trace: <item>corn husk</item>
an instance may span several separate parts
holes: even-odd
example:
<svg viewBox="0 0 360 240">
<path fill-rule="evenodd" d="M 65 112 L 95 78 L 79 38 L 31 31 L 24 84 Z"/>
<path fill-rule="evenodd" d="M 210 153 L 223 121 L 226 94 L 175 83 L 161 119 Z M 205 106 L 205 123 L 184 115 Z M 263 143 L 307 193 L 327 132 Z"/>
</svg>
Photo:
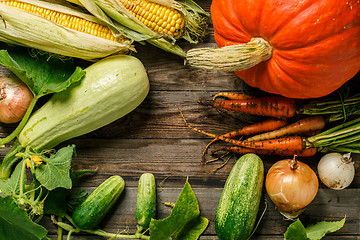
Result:
<svg viewBox="0 0 360 240">
<path fill-rule="evenodd" d="M 108 24 L 112 22 L 119 23 L 119 25 L 113 27 L 124 33 L 128 37 L 136 41 L 146 41 L 157 47 L 180 56 L 185 57 L 186 55 L 180 46 L 176 45 L 176 40 L 167 35 L 160 35 L 149 28 L 134 16 L 122 5 L 120 1 L 114 0 L 67 0 L 69 1 L 83 7 L 93 15 Z M 197 44 L 207 34 L 208 20 L 209 14 L 202 9 L 201 7 L 191 0 L 150 0 L 153 2 L 157 3 L 176 9 L 181 13 L 185 20 L 185 29 L 182 38 L 193 44 Z"/>
<path fill-rule="evenodd" d="M 0 23 L 0 41 L 9 43 L 38 49 L 52 53 L 89 60 L 94 60 L 114 54 L 122 54 L 127 53 L 132 50 L 132 40 L 127 39 L 122 42 L 118 42 L 105 39 L 70 29 L 54 23 L 41 17 L 16 8 L 1 4 L 0 11 L 1 20 Z M 99 19 L 93 16 L 62 5 L 43 1 L 33 0 L 24 0 L 22 1 L 39 6 L 84 18 L 84 19 L 103 24 Z M 119 37 L 121 34 L 113 32 Z"/>
</svg>

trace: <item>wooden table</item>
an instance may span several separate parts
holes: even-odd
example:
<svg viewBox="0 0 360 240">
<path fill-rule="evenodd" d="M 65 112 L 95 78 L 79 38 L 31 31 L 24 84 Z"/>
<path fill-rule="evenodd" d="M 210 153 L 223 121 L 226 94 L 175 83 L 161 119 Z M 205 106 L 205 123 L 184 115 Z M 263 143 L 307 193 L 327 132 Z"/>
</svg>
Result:
<svg viewBox="0 0 360 240">
<path fill-rule="evenodd" d="M 196 69 L 186 66 L 181 58 L 146 44 L 145 46 L 137 45 L 138 54 L 133 54 L 142 61 L 147 70 L 151 85 L 151 90 L 145 101 L 134 111 L 120 120 L 91 133 L 68 141 L 64 144 L 74 143 L 77 148 L 77 157 L 73 159 L 72 165 L 73 169 L 97 169 L 96 173 L 82 177 L 78 187 L 84 188 L 90 191 L 111 175 L 121 175 L 126 183 L 126 188 L 120 199 L 101 226 L 105 230 L 111 232 L 127 231 L 134 234 L 136 227 L 134 215 L 138 179 L 142 173 L 151 172 L 156 176 L 158 192 L 158 207 L 157 218 L 162 219 L 170 214 L 171 209 L 161 202 L 174 202 L 178 197 L 187 177 L 199 201 L 201 215 L 209 219 L 210 224 L 200 239 L 217 239 L 214 228 L 214 217 L 220 195 L 226 179 L 234 163 L 234 157 L 224 167 L 214 173 L 213 170 L 220 166 L 222 161 L 204 165 L 200 164 L 201 155 L 204 148 L 211 139 L 186 127 L 177 109 L 169 104 L 175 104 L 182 110 L 188 122 L 193 126 L 209 132 L 220 134 L 243 126 L 246 122 L 224 117 L 218 114 L 216 110 L 198 105 L 197 100 L 201 98 L 209 99 L 216 93 L 222 91 L 236 91 L 257 95 L 263 92 L 248 86 L 233 73 L 215 72 Z M 335 233 L 328 235 L 323 239 L 360 239 L 360 155 L 353 155 L 357 172 L 354 182 L 347 189 L 340 191 L 330 190 L 320 183 L 320 189 L 315 199 L 299 217 L 305 225 L 324 220 L 329 221 L 340 220 L 346 215 L 347 219 L 343 228 Z M 283 239 L 283 234 L 291 222 L 284 219 L 267 196 L 268 207 L 266 213 L 252 239 Z M 41 221 L 49 231 L 49 237 L 56 238 L 56 229 L 47 216 Z M 264 162 L 266 171 L 278 160 L 283 158 L 276 156 L 261 156 Z M 312 158 L 298 158 L 316 170 L 316 163 L 322 155 L 320 154 Z M 0 129 L 0 136 L 3 137 L 10 133 L 14 126 L 1 124 Z M 74 235 L 72 239 L 85 240 L 104 239 L 100 237 L 80 234 Z M 216 46 L 213 37 L 212 26 L 209 36 L 200 46 Z M 198 2 L 207 12 L 210 8 L 210 0 L 199 0 Z M 0 75 L 4 75 L 8 70 L 0 66 Z M 8 148 L 0 149 L 1 157 L 5 154 Z M 188 49 L 193 46 L 183 44 L 184 48 Z M 249 120 L 249 116 L 243 116 L 244 119 Z"/>
</svg>

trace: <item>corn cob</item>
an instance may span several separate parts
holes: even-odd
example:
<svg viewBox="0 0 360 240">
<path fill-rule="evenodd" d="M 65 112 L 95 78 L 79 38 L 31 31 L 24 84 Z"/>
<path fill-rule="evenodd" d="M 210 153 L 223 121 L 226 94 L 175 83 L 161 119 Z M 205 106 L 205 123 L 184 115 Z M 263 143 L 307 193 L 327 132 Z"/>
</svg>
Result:
<svg viewBox="0 0 360 240">
<path fill-rule="evenodd" d="M 186 55 L 182 48 L 176 44 L 176 40 L 182 38 L 193 44 L 199 43 L 207 33 L 209 14 L 206 12 L 192 0 L 66 0 L 84 8 L 102 21 L 107 22 L 117 23 L 122 26 L 121 30 L 129 37 L 135 41 L 146 41 L 157 47 L 176 54 L 184 58 Z"/>
<path fill-rule="evenodd" d="M 117 53 L 127 53 L 131 47 L 131 41 L 119 34 L 116 35 L 109 27 L 100 23 L 98 19 L 90 15 L 81 13 L 73 9 L 61 5 L 35 0 L 25 0 L 21 1 L 13 0 L 0 0 L 0 15 L 3 21 L 3 26 L 0 22 L 0 40 L 6 42 L 31 47 L 58 54 L 90 60 L 100 58 Z"/>
<path fill-rule="evenodd" d="M 44 8 L 28 3 L 15 0 L 8 0 L 6 1 L 0 1 L 1 4 L 5 4 L 12 7 L 18 8 L 24 10 L 29 13 L 35 14 L 42 17 L 55 23 L 71 29 L 110 40 L 115 41 L 120 41 L 125 39 L 116 39 L 109 28 L 106 26 L 93 22 L 84 19 L 76 16 L 74 16 L 49 9 Z"/>
<path fill-rule="evenodd" d="M 161 34 L 167 34 L 175 39 L 180 38 L 184 30 L 184 19 L 180 12 L 175 9 L 153 2 L 149 2 L 144 0 L 119 0 L 129 12 L 135 16 L 139 20 L 144 24 L 155 32 Z"/>
</svg>

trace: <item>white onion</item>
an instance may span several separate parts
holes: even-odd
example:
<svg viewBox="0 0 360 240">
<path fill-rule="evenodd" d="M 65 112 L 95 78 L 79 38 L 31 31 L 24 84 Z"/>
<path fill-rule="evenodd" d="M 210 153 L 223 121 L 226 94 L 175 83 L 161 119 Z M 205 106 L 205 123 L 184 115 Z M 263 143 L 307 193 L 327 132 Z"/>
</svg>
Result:
<svg viewBox="0 0 360 240">
<path fill-rule="evenodd" d="M 317 168 L 319 177 L 322 183 L 328 187 L 332 189 L 339 190 L 343 189 L 349 186 L 353 180 L 355 175 L 355 168 L 349 153 L 343 155 L 339 153 L 328 153 L 321 158 L 318 164 Z"/>
</svg>

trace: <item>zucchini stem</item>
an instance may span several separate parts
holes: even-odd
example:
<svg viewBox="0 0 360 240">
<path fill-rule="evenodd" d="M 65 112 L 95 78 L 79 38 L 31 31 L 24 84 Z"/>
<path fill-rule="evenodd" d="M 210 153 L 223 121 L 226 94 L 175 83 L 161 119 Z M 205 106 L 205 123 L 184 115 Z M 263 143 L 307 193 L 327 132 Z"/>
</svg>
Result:
<svg viewBox="0 0 360 240">
<path fill-rule="evenodd" d="M 186 59 L 190 66 L 210 70 L 227 71 L 231 71 L 244 70 L 252 67 L 264 61 L 269 60 L 272 56 L 272 47 L 267 41 L 262 38 L 253 38 L 248 42 L 243 44 L 239 44 L 233 45 L 217 48 L 198 48 L 192 49 L 188 51 Z"/>
<path fill-rule="evenodd" d="M 23 148 L 22 147 L 18 141 L 15 141 L 14 145 L 12 147 L 8 152 L 4 158 L 0 166 L 0 179 L 5 179 L 9 178 L 12 172 L 14 164 L 21 158 L 15 155 L 20 152 Z"/>
</svg>

